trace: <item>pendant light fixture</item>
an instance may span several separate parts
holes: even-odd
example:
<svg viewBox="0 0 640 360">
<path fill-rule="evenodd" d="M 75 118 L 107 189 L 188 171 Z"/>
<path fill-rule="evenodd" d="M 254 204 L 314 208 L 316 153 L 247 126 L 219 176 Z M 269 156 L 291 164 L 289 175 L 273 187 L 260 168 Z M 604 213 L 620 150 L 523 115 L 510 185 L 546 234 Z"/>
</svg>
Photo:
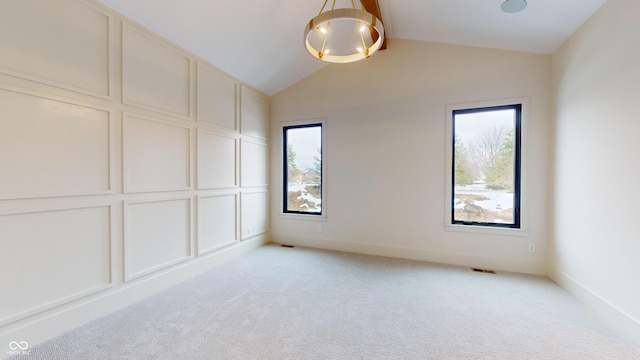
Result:
<svg viewBox="0 0 640 360">
<path fill-rule="evenodd" d="M 325 10 L 329 0 L 325 0 L 324 4 L 317 16 L 310 20 L 304 32 L 305 47 L 312 56 L 323 61 L 334 63 L 345 63 L 352 62 L 369 57 L 381 47 L 384 39 L 384 29 L 382 23 L 377 17 L 366 11 L 362 1 L 358 0 L 360 5 L 357 9 L 354 0 L 350 0 L 351 8 L 336 8 L 336 0 L 334 0 L 330 10 Z"/>
</svg>

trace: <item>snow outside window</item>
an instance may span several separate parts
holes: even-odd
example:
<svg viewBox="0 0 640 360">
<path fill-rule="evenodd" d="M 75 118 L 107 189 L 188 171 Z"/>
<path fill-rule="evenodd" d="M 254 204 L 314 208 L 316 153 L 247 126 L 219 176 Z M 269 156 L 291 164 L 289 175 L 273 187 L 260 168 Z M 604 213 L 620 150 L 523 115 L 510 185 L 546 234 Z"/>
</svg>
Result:
<svg viewBox="0 0 640 360">
<path fill-rule="evenodd" d="M 322 123 L 315 123 L 283 127 L 283 145 L 284 171 L 283 212 L 288 213 L 314 215 L 323 215 L 322 199 Z"/>
<path fill-rule="evenodd" d="M 456 110 L 453 111 L 453 128 L 452 199 L 452 224 L 488 226 L 512 228 L 520 228 L 521 156 L 521 104 Z"/>
</svg>

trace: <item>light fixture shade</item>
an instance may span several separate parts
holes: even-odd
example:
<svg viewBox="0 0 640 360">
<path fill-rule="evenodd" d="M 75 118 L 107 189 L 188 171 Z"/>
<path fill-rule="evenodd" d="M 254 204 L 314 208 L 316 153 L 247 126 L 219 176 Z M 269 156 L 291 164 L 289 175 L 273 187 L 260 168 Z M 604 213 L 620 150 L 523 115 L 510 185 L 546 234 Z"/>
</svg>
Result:
<svg viewBox="0 0 640 360">
<path fill-rule="evenodd" d="M 305 47 L 311 55 L 320 60 L 335 63 L 344 63 L 353 62 L 370 56 L 382 46 L 384 38 L 384 29 L 380 19 L 365 11 L 353 8 L 340 8 L 320 13 L 310 21 L 304 31 L 304 37 Z"/>
</svg>

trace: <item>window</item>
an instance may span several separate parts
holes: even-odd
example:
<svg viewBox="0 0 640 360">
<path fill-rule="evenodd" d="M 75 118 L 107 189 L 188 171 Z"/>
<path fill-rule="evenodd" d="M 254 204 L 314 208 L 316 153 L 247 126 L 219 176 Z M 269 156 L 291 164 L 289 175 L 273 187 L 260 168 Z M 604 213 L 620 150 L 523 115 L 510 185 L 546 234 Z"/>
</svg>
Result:
<svg viewBox="0 0 640 360">
<path fill-rule="evenodd" d="M 323 187 L 322 182 L 322 131 L 323 127 L 322 123 L 307 124 L 287 126 L 283 127 L 283 183 L 284 187 L 283 194 L 283 213 L 296 214 L 323 215 L 322 196 Z"/>
<path fill-rule="evenodd" d="M 452 224 L 472 225 L 511 228 L 520 228 L 521 161 L 521 130 L 522 104 L 508 105 L 452 110 L 452 179 L 451 214 Z"/>
</svg>

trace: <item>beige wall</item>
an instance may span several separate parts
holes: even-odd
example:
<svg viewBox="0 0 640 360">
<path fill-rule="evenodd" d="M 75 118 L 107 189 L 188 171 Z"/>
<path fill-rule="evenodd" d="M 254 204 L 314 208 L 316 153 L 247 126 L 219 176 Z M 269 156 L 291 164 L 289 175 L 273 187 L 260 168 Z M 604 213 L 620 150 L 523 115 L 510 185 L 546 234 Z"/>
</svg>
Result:
<svg viewBox="0 0 640 360">
<path fill-rule="evenodd" d="M 271 224 L 272 240 L 280 242 L 488 268 L 541 274 L 546 272 L 546 253 L 548 233 L 549 134 L 550 126 L 550 56 L 393 39 L 389 39 L 389 49 L 356 64 L 330 65 L 271 98 L 272 172 Z M 445 111 L 448 105 L 509 98 L 527 97 L 529 106 L 525 121 L 525 197 L 523 210 L 526 232 L 468 232 L 445 229 L 446 207 L 446 176 L 450 170 L 445 162 L 447 140 Z M 302 216 L 282 216 L 281 122 L 326 118 L 326 146 L 325 151 L 326 193 L 323 200 L 326 206 L 326 221 L 317 222 Z M 535 244 L 537 251 L 532 254 L 527 252 L 528 244 Z"/>
<path fill-rule="evenodd" d="M 133 302 L 268 241 L 268 99 L 194 56 L 102 7 L 77 0 L 5 0 L 0 13 L 0 222 L 0 356 L 4 355 L 11 340 L 33 344 Z"/>
<path fill-rule="evenodd" d="M 640 196 L 635 184 L 640 177 L 639 152 L 640 117 L 637 106 L 640 95 L 640 24 L 637 20 L 640 13 L 640 5 L 637 1 L 613 0 L 606 3 L 586 24 L 569 39 L 553 57 L 553 87 L 556 105 L 554 186 L 553 245 L 551 249 L 551 276 L 560 284 L 604 314 L 640 342 L 640 287 L 638 279 L 640 272 L 640 237 L 637 230 Z"/>
</svg>

